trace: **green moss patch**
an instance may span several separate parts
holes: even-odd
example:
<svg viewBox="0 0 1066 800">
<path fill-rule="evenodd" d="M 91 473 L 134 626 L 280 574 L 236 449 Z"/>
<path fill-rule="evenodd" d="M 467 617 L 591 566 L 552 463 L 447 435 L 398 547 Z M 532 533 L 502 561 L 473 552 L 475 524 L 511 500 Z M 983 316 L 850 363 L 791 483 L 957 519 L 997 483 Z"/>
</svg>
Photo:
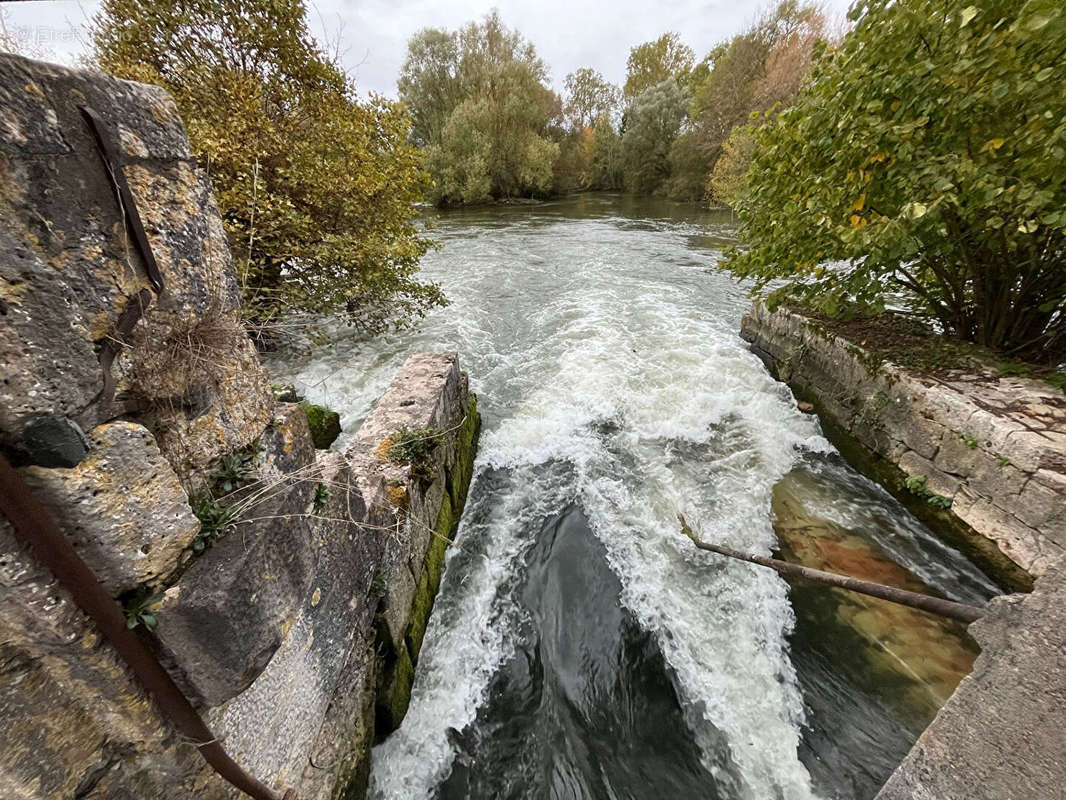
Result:
<svg viewBox="0 0 1066 800">
<path fill-rule="evenodd" d="M 301 402 L 300 405 L 306 415 L 311 434 L 312 440 L 316 449 L 328 449 L 337 438 L 342 431 L 339 414 L 327 407 L 306 402 Z"/>
<path fill-rule="evenodd" d="M 481 419 L 477 409 L 477 397 L 471 393 L 470 402 L 465 421 L 457 433 L 456 450 L 456 461 L 448 476 L 448 490 L 456 517 L 460 516 L 464 507 L 468 489 L 473 476 L 473 467 L 481 425 Z"/>
<path fill-rule="evenodd" d="M 423 564 L 420 581 L 415 594 L 410 624 L 405 635 L 405 642 L 413 661 L 417 661 L 436 596 L 439 591 L 445 556 L 449 541 L 454 535 L 459 520 L 454 516 L 450 497 L 446 494 L 443 498 L 442 505 L 435 528 L 435 535 L 431 539 Z"/>
<path fill-rule="evenodd" d="M 383 684 L 378 692 L 375 713 L 375 739 L 380 742 L 384 736 L 398 728 L 409 706 L 414 679 L 414 664 L 406 647 L 401 647 L 395 658 L 385 666 Z"/>
</svg>

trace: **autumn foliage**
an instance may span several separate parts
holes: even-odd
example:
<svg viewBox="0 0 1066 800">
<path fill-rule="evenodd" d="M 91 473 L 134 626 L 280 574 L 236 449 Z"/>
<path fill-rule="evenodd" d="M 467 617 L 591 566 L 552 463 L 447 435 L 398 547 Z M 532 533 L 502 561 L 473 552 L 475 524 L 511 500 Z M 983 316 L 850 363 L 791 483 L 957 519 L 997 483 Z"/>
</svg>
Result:
<svg viewBox="0 0 1066 800">
<path fill-rule="evenodd" d="M 789 109 L 756 130 L 748 188 L 740 206 L 746 248 L 732 253 L 728 264 L 741 277 L 753 279 L 757 290 L 775 286 L 770 301 L 798 298 L 831 315 L 896 306 L 937 322 L 945 333 L 990 347 L 1045 359 L 1062 358 L 1066 344 L 1066 11 L 1056 0 L 988 0 L 976 6 L 948 0 L 863 0 L 851 11 L 857 25 L 837 49 L 823 53 L 810 84 Z"/>
<path fill-rule="evenodd" d="M 410 120 L 402 106 L 378 97 L 360 100 L 350 79 L 327 57 L 308 33 L 302 0 L 104 0 L 93 34 L 96 60 L 103 69 L 120 77 L 159 84 L 172 94 L 181 112 L 193 150 L 210 174 L 241 282 L 246 315 L 253 325 L 270 327 L 291 311 L 341 312 L 356 326 L 372 332 L 416 318 L 445 299 L 437 286 L 417 281 L 418 262 L 431 244 L 419 234 L 414 215 L 425 184 L 418 151 L 408 143 Z"/>
</svg>

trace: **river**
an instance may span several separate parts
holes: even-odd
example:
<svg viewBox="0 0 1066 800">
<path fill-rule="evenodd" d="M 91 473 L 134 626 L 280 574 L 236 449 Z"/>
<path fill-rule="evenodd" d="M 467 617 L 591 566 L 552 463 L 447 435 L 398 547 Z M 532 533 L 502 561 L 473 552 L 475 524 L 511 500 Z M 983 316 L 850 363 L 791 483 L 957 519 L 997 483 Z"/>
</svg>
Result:
<svg viewBox="0 0 1066 800">
<path fill-rule="evenodd" d="M 695 550 L 678 529 L 680 511 L 704 538 L 763 555 L 778 551 L 792 559 L 980 603 L 997 589 L 961 555 L 941 544 L 886 493 L 848 467 L 783 385 L 775 382 L 737 334 L 748 298 L 717 266 L 736 229 L 730 214 L 657 201 L 586 195 L 553 203 L 452 212 L 435 217 L 431 235 L 444 246 L 424 258 L 424 276 L 440 283 L 453 303 L 410 330 L 367 341 L 337 326 L 310 359 L 294 353 L 274 359 L 273 372 L 341 413 L 346 432 L 354 430 L 410 352 L 456 350 L 478 396 L 484 427 L 470 496 L 422 650 L 410 709 L 402 727 L 374 750 L 370 795 L 381 800 L 536 798 L 710 798 L 754 800 L 870 799 L 968 669 L 977 651 L 960 626 L 887 604 L 810 586 L 790 586 L 773 572 Z"/>
</svg>

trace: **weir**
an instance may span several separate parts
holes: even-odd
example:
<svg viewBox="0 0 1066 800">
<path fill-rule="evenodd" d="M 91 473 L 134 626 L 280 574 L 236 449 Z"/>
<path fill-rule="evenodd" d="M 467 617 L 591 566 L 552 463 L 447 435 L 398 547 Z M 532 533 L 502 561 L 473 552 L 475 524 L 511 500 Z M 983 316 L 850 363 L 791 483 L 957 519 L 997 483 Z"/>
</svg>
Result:
<svg viewBox="0 0 1066 800">
<path fill-rule="evenodd" d="M 424 271 L 455 300 L 412 331 L 368 340 L 333 327 L 315 355 L 282 350 L 263 363 L 239 324 L 237 278 L 205 171 L 192 157 L 172 100 L 154 88 L 0 55 L 0 96 L 5 112 L 0 182 L 8 225 L 0 233 L 0 353 L 0 445 L 144 642 L 232 757 L 268 786 L 309 798 L 495 798 L 503 790 L 607 796 L 619 786 L 658 786 L 720 799 L 858 797 L 910 798 L 936 773 L 944 796 L 974 796 L 981 785 L 1016 791 L 991 767 L 954 780 L 953 752 L 977 759 L 975 720 L 995 742 L 998 765 L 1024 753 L 1050 797 L 1059 754 L 1052 736 L 1023 733 L 1060 666 L 1045 657 L 1061 640 L 1053 472 L 1027 436 L 989 456 L 1019 490 L 1003 494 L 983 461 L 965 476 L 944 468 L 904 431 L 898 438 L 939 498 L 949 488 L 978 530 L 1014 502 L 1020 527 L 996 538 L 1017 570 L 1045 571 L 1031 596 L 994 600 L 973 630 L 986 650 L 930 729 L 918 736 L 974 662 L 975 648 L 961 624 L 919 624 L 897 608 L 812 595 L 772 574 L 695 551 L 675 530 L 678 511 L 730 549 L 848 570 L 983 608 L 998 590 L 967 555 L 943 543 L 900 504 L 849 467 L 787 388 L 773 379 L 737 333 L 748 299 L 716 266 L 735 232 L 731 216 L 662 202 L 587 195 L 556 203 L 442 215 Z M 0 519 L 0 726 L 0 796 L 22 799 L 235 797 L 138 684 L 63 587 Z M 128 193 L 112 180 L 94 137 L 114 135 L 108 162 L 122 171 Z M 939 442 L 969 451 L 969 428 Z M 134 206 L 148 247 L 130 239 Z M 848 420 L 856 426 L 876 410 L 859 406 Z M 487 414 L 484 442 L 472 379 Z M 87 105 L 105 125 L 87 123 Z M 1008 702 L 1018 713 L 993 717 Z"/>
</svg>

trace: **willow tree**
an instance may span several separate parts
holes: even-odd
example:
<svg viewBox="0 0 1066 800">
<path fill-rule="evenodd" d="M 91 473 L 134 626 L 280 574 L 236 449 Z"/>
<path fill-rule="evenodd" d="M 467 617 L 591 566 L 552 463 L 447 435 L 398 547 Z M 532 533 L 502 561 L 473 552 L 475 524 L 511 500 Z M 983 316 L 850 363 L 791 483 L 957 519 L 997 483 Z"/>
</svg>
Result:
<svg viewBox="0 0 1066 800">
<path fill-rule="evenodd" d="M 690 98 L 688 91 L 681 86 L 675 78 L 670 77 L 644 91 L 634 99 L 628 110 L 626 127 L 622 140 L 622 160 L 625 186 L 628 191 L 643 194 L 653 194 L 663 190 L 671 172 L 670 154 L 673 144 L 681 132 Z"/>
<path fill-rule="evenodd" d="M 644 92 L 670 78 L 674 78 L 683 84 L 688 73 L 693 67 L 695 56 L 693 50 L 681 40 L 677 32 L 669 32 L 652 41 L 646 42 L 632 48 L 627 59 L 627 76 L 622 90 L 626 100 L 632 100 Z"/>
<path fill-rule="evenodd" d="M 727 266 L 762 290 L 774 284 L 771 301 L 797 297 L 832 315 L 847 307 L 878 311 L 890 296 L 959 338 L 1021 354 L 1061 355 L 1066 338 L 1066 50 L 1066 12 L 1057 0 L 987 0 L 977 6 L 943 0 L 861 0 L 850 13 L 857 24 L 838 49 L 824 53 L 795 105 L 757 131 L 747 190 L 740 206 L 745 248 L 731 253 Z"/>
<path fill-rule="evenodd" d="M 343 312 L 352 323 L 371 332 L 410 320 L 445 300 L 438 286 L 417 281 L 418 262 L 431 243 L 418 234 L 415 205 L 425 183 L 418 152 L 407 143 L 411 124 L 403 106 L 375 97 L 360 102 L 352 82 L 322 51 L 307 31 L 303 0 L 104 0 L 93 31 L 96 59 L 103 69 L 120 77 L 162 85 L 175 97 L 194 151 L 209 170 L 243 289 L 244 309 L 253 323 L 271 322 L 286 311 Z"/>
<path fill-rule="evenodd" d="M 547 70 L 532 45 L 517 32 L 506 27 L 495 10 L 479 22 L 471 22 L 454 33 L 433 28 L 420 31 L 408 42 L 408 51 L 398 83 L 401 98 L 416 119 L 416 140 L 424 149 L 425 165 L 432 178 L 430 197 L 440 205 L 483 202 L 490 199 L 549 193 L 560 146 L 549 137 L 551 123 L 562 114 L 560 100 L 547 86 Z"/>
</svg>

